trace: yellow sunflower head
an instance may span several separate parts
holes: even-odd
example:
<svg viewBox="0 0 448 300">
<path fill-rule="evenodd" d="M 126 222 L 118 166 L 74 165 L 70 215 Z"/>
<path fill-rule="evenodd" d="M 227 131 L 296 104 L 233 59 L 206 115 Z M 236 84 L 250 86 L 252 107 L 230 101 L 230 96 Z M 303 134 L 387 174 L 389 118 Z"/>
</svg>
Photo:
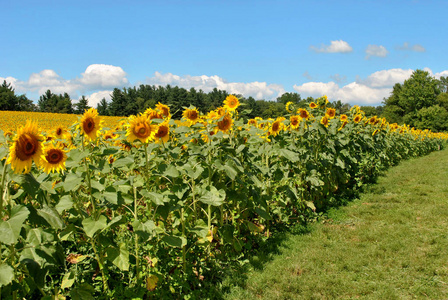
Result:
<svg viewBox="0 0 448 300">
<path fill-rule="evenodd" d="M 62 172 L 65 168 L 65 162 L 67 158 L 66 152 L 63 147 L 59 142 L 56 146 L 52 143 L 51 143 L 44 147 L 43 155 L 41 157 L 41 167 L 44 171 L 44 172 L 48 174 L 54 172 Z"/>
<path fill-rule="evenodd" d="M 217 131 L 216 128 L 210 131 L 205 130 L 201 133 L 201 137 L 204 142 L 207 143 L 210 141 L 211 141 L 211 137 L 216 134 Z"/>
<path fill-rule="evenodd" d="M 333 119 L 334 118 L 336 114 L 336 110 L 333 108 L 327 108 L 326 113 L 328 115 L 329 119 Z"/>
<path fill-rule="evenodd" d="M 301 121 L 301 117 L 297 115 L 294 115 L 290 117 L 290 125 L 292 129 L 297 129 L 299 126 Z"/>
<path fill-rule="evenodd" d="M 155 139 L 156 143 L 164 143 L 168 142 L 169 138 L 169 126 L 167 121 L 165 121 L 159 125 L 155 134 Z"/>
<path fill-rule="evenodd" d="M 293 111 L 293 102 L 290 101 L 286 103 L 285 108 L 287 112 L 292 113 Z"/>
<path fill-rule="evenodd" d="M 70 135 L 70 134 L 67 129 L 63 126 L 59 125 L 61 126 L 57 126 L 54 131 L 54 135 L 56 139 L 67 139 Z"/>
<path fill-rule="evenodd" d="M 318 106 L 315 102 L 311 102 L 309 105 L 310 108 L 313 109 L 317 108 Z"/>
<path fill-rule="evenodd" d="M 276 119 L 271 125 L 269 129 L 269 135 L 273 135 L 274 136 L 278 135 L 281 130 L 283 129 L 284 125 L 281 119 Z"/>
<path fill-rule="evenodd" d="M 303 119 L 305 119 L 307 120 L 311 117 L 310 116 L 309 112 L 305 109 L 299 108 L 297 112 L 299 116 Z"/>
<path fill-rule="evenodd" d="M 378 117 L 374 116 L 368 119 L 370 120 L 368 122 L 372 125 L 376 124 L 377 120 L 377 118 Z"/>
<path fill-rule="evenodd" d="M 14 136 L 12 144 L 10 148 L 10 154 L 6 164 L 11 164 L 11 167 L 15 173 L 26 173 L 30 172 L 33 160 L 39 167 L 40 163 L 40 158 L 42 154 L 44 136 L 40 134 L 37 123 L 28 120 L 25 126 L 20 127 L 17 131 L 17 134 Z"/>
<path fill-rule="evenodd" d="M 171 117 L 170 110 L 169 106 L 166 105 L 159 102 L 156 106 L 156 110 L 160 112 L 163 117 L 163 118 L 168 119 Z"/>
<path fill-rule="evenodd" d="M 188 108 L 184 110 L 183 114 L 183 118 L 187 121 L 189 122 L 190 126 L 200 121 L 200 117 L 199 112 L 196 108 L 193 108 L 191 109 Z"/>
<path fill-rule="evenodd" d="M 342 114 L 340 117 L 340 120 L 343 122 L 347 122 L 348 120 L 348 116 L 346 114 Z"/>
<path fill-rule="evenodd" d="M 218 130 L 224 132 L 224 133 L 228 133 L 231 129 L 233 125 L 233 120 L 230 114 L 228 112 L 222 119 L 222 120 L 217 122 L 217 126 Z"/>
<path fill-rule="evenodd" d="M 228 95 L 224 101 L 224 103 L 225 107 L 231 111 L 235 111 L 238 107 L 240 104 L 240 103 L 237 97 L 233 95 Z"/>
<path fill-rule="evenodd" d="M 355 123 L 359 123 L 362 119 L 363 118 L 361 114 L 358 114 L 354 117 L 353 122 Z"/>
<path fill-rule="evenodd" d="M 250 126 L 254 126 L 257 127 L 257 120 L 255 119 L 249 119 L 247 124 Z"/>
<path fill-rule="evenodd" d="M 79 126 L 81 130 L 81 134 L 85 136 L 88 140 L 95 140 L 97 137 L 101 128 L 102 122 L 101 118 L 100 118 L 96 109 L 92 108 L 88 109 L 90 110 L 86 110 L 81 119 L 81 122 Z"/>
<path fill-rule="evenodd" d="M 330 126 L 329 125 L 329 119 L 327 115 L 324 115 L 321 119 L 320 124 L 324 125 L 326 127 Z"/>
<path fill-rule="evenodd" d="M 155 135 L 157 131 L 157 125 L 151 125 L 151 122 L 147 115 L 142 114 L 137 116 L 131 116 L 128 118 L 129 124 L 126 133 L 127 139 L 130 143 L 136 140 L 140 140 L 143 143 L 147 143 L 152 140 L 153 140 Z"/>
</svg>

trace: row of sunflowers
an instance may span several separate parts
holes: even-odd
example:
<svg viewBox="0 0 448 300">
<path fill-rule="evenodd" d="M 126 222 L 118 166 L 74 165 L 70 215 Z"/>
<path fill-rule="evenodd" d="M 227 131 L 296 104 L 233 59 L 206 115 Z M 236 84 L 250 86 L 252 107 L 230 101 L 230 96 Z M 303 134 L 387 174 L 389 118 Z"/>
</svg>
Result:
<svg viewBox="0 0 448 300">
<path fill-rule="evenodd" d="M 217 284 L 225 274 L 225 270 L 257 248 L 279 230 L 307 222 L 329 207 L 339 205 L 358 191 L 362 185 L 375 179 L 382 171 L 404 159 L 426 154 L 443 147 L 448 137 L 447 133 L 433 133 L 427 130 L 417 130 L 406 125 L 390 124 L 384 119 L 376 117 L 367 118 L 361 109 L 355 106 L 347 114 L 337 115 L 324 95 L 304 109 L 287 102 L 287 116 L 266 120 L 255 118 L 244 122 L 238 116 L 239 99 L 231 94 L 220 108 L 203 115 L 194 107 L 185 108 L 181 121 L 172 119 L 169 107 L 161 103 L 134 117 L 112 119 L 99 116 L 95 109 L 88 109 L 74 124 L 50 126 L 28 120 L 16 129 L 3 125 L 4 131 L 0 138 L 1 177 L 0 190 L 0 249 L 1 253 L 0 276 L 1 296 L 16 298 L 100 299 L 197 298 L 214 298 Z"/>
</svg>

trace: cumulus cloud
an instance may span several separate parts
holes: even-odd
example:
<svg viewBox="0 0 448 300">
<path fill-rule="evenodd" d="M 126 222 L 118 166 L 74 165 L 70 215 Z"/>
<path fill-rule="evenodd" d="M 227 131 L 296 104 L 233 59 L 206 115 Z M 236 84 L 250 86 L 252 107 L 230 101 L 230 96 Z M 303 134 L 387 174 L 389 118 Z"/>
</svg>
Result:
<svg viewBox="0 0 448 300">
<path fill-rule="evenodd" d="M 369 58 L 373 56 L 380 57 L 386 57 L 389 52 L 387 50 L 384 46 L 380 45 L 368 45 L 365 52 L 366 52 L 366 59 L 371 59 Z"/>
<path fill-rule="evenodd" d="M 40 95 L 44 94 L 48 89 L 52 91 L 52 93 L 59 94 L 68 93 L 72 99 L 77 99 L 82 94 L 95 92 L 116 87 L 121 88 L 130 84 L 126 76 L 126 74 L 121 67 L 101 64 L 92 64 L 87 67 L 85 71 L 78 78 L 70 79 L 65 79 L 58 74 L 54 70 L 46 69 L 36 73 L 32 73 L 27 81 L 23 81 L 10 77 L 4 79 L 11 83 L 18 93 L 29 93 L 29 92 Z"/>
<path fill-rule="evenodd" d="M 149 84 L 159 86 L 164 86 L 168 84 L 181 87 L 188 89 L 192 87 L 208 92 L 213 90 L 215 88 L 226 91 L 233 94 L 240 94 L 246 97 L 252 96 L 256 99 L 265 99 L 269 100 L 274 99 L 286 92 L 285 91 L 282 85 L 276 84 L 268 84 L 265 82 L 257 82 L 259 81 L 244 83 L 246 82 L 229 82 L 222 78 L 216 75 L 210 76 L 205 75 L 197 76 L 186 75 L 184 76 L 175 75 L 171 73 L 167 73 L 163 74 L 159 72 L 155 72 L 153 77 L 147 78 L 146 83 Z"/>
<path fill-rule="evenodd" d="M 409 51 L 421 52 L 425 52 L 426 50 L 422 45 L 418 44 L 411 45 L 407 42 L 404 42 L 403 45 L 396 47 L 398 50 Z"/>
<path fill-rule="evenodd" d="M 121 67 L 109 65 L 99 64 L 93 64 L 88 66 L 84 73 L 81 74 L 81 79 L 77 80 L 81 85 L 86 87 L 101 88 L 108 88 L 128 86 L 129 82 L 124 71 Z"/>
<path fill-rule="evenodd" d="M 340 100 L 343 102 L 347 103 L 363 105 L 380 105 L 383 99 L 389 96 L 392 91 L 393 86 L 397 83 L 402 83 L 411 76 L 414 70 L 410 69 L 389 69 L 375 72 L 363 79 L 358 79 L 355 81 L 343 86 L 338 85 L 337 83 L 332 81 L 324 83 L 325 82 L 310 82 L 293 86 L 294 90 L 300 93 L 304 97 L 310 96 L 319 97 L 323 95 L 327 95 L 331 101 Z M 436 79 L 441 77 L 439 76 L 448 76 L 448 70 L 443 71 L 435 74 Z M 428 72 L 432 75 L 432 71 L 428 68 L 423 69 Z"/>
<path fill-rule="evenodd" d="M 314 52 L 323 53 L 345 53 L 352 52 L 353 48 L 346 42 L 342 40 L 337 40 L 335 41 L 331 41 L 331 45 L 321 45 L 321 47 L 310 46 L 310 49 L 314 51 Z"/>
<path fill-rule="evenodd" d="M 110 102 L 111 98 L 112 90 L 104 90 L 106 91 L 101 91 L 93 93 L 90 95 L 86 96 L 86 97 L 88 100 L 88 104 L 91 108 L 92 107 L 96 108 L 97 106 L 104 97 L 107 102 Z"/>
</svg>

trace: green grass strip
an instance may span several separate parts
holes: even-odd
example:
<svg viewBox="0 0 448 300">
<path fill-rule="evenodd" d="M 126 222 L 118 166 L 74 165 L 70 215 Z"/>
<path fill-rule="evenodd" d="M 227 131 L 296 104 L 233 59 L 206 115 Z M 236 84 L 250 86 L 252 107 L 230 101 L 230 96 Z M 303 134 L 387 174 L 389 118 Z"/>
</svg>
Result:
<svg viewBox="0 0 448 300">
<path fill-rule="evenodd" d="M 229 299 L 364 299 L 448 299 L 448 148 L 420 158 L 405 161 L 392 168 L 373 185 L 369 186 L 359 198 L 345 207 L 331 210 L 326 219 L 313 225 L 310 233 L 299 235 L 289 234 L 275 254 L 271 255 L 268 262 L 260 265 L 252 263 L 250 268 L 231 282 L 224 283 L 227 287 L 233 285 L 224 298 Z"/>
</svg>

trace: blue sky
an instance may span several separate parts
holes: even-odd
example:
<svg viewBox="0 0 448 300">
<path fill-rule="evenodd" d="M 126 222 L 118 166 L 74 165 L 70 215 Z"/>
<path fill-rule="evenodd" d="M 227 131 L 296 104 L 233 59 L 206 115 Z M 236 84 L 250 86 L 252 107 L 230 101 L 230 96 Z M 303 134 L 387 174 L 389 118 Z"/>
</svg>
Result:
<svg viewBox="0 0 448 300">
<path fill-rule="evenodd" d="M 448 42 L 446 38 L 448 1 L 256 1 L 169 1 L 95 1 L 9 1 L 1 0 L 0 25 L 2 29 L 2 44 L 0 48 L 0 80 L 11 82 L 18 93 L 35 100 L 48 89 L 55 93 L 67 92 L 75 101 L 85 94 L 93 106 L 104 96 L 108 100 L 114 87 L 122 88 L 141 84 L 174 85 L 208 91 L 215 87 L 258 99 L 274 100 L 284 92 L 299 92 L 302 97 L 327 95 L 331 101 L 338 99 L 351 104 L 378 105 L 389 95 L 393 85 L 408 78 L 414 69 L 425 69 L 435 78 L 448 75 Z"/>
</svg>

